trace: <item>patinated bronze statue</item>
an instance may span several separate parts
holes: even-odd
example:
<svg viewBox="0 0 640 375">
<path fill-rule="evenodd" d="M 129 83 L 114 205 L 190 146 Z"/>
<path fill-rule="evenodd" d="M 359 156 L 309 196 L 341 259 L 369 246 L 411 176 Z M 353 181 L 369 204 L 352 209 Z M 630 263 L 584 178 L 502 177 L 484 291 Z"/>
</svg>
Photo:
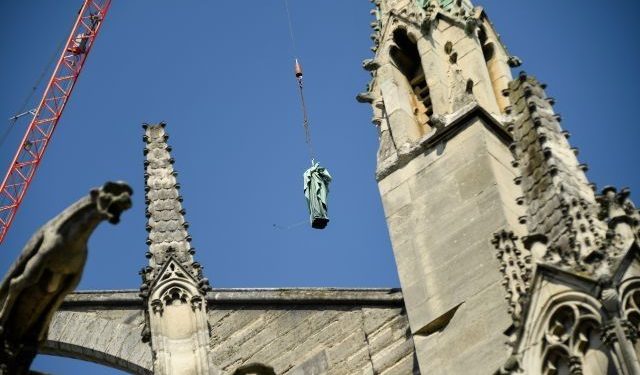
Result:
<svg viewBox="0 0 640 375">
<path fill-rule="evenodd" d="M 304 191 L 308 206 L 310 215 L 310 219 L 312 227 L 318 229 L 324 229 L 329 222 L 328 213 L 327 201 L 329 189 L 329 184 L 332 178 L 328 171 L 314 161 L 312 167 L 305 171 L 304 176 Z"/>
</svg>

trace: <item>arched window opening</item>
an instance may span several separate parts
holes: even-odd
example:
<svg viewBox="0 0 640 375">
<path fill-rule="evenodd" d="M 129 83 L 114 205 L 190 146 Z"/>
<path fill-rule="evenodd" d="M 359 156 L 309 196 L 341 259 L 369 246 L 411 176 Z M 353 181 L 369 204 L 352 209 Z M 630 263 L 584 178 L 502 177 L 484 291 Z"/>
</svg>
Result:
<svg viewBox="0 0 640 375">
<path fill-rule="evenodd" d="M 570 368 L 569 357 L 566 352 L 558 349 L 550 351 L 546 357 L 543 366 L 543 370 L 542 374 L 547 375 L 571 375 Z"/>
<path fill-rule="evenodd" d="M 429 89 L 426 80 L 419 53 L 415 42 L 411 40 L 405 29 L 396 29 L 393 34 L 393 40 L 395 44 L 390 50 L 390 55 L 395 65 L 405 78 L 410 90 L 409 94 L 412 108 L 416 121 L 420 127 L 420 133 L 423 134 L 430 129 L 429 119 L 433 112 Z"/>
<path fill-rule="evenodd" d="M 599 327 L 593 325 L 586 328 L 581 334 L 588 342 L 588 343 L 583 354 L 583 360 L 584 364 L 583 369 L 583 374 L 587 375 L 612 374 L 616 372 L 614 366 L 613 362 L 610 358 L 609 351 L 605 343 L 602 342 L 601 335 L 602 333 Z"/>
<path fill-rule="evenodd" d="M 590 375 L 612 373 L 613 369 L 609 351 L 601 339 L 601 317 L 599 312 L 588 304 L 576 301 L 568 301 L 555 307 L 544 325 L 544 331 L 540 333 L 542 356 L 541 372 L 545 375 L 579 374 Z"/>
<path fill-rule="evenodd" d="M 478 35 L 479 40 L 482 50 L 485 61 L 488 62 L 494 58 L 495 52 L 495 48 L 494 43 L 489 41 L 487 35 L 485 27 L 482 24 L 479 28 Z"/>
<path fill-rule="evenodd" d="M 510 79 L 509 69 L 505 61 L 501 61 L 499 57 L 501 53 L 498 49 L 500 46 L 495 43 L 499 43 L 495 36 L 489 37 L 486 25 L 482 24 L 478 27 L 478 39 L 486 65 L 490 81 L 491 87 L 495 96 L 496 102 L 503 113 L 510 104 L 508 99 L 502 95 L 502 90 L 506 88 Z"/>
<path fill-rule="evenodd" d="M 273 368 L 259 363 L 253 363 L 246 365 L 242 366 L 235 371 L 232 375 L 275 375 L 275 372 Z"/>
<path fill-rule="evenodd" d="M 637 330 L 640 330 L 640 285 L 636 284 L 633 284 L 630 289 L 630 291 L 626 292 L 623 298 L 622 302 L 623 314 L 624 318 L 630 322 Z M 634 344 L 636 353 L 640 356 L 640 339 L 637 339 Z"/>
</svg>

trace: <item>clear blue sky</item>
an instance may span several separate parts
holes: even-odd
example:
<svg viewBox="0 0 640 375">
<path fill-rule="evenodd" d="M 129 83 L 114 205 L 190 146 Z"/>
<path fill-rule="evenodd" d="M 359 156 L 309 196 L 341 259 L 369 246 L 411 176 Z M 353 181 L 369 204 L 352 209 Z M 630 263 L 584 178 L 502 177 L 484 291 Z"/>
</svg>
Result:
<svg viewBox="0 0 640 375">
<path fill-rule="evenodd" d="M 302 188 L 302 173 L 308 165 L 295 82 L 292 73 L 292 51 L 283 1 L 115 1 L 42 164 L 8 237 L 0 247 L 0 268 L 5 271 L 33 232 L 42 224 L 94 187 L 112 178 L 128 181 L 135 190 L 133 209 L 125 213 L 118 227 L 103 223 L 90 241 L 90 255 L 80 289 L 132 289 L 140 286 L 138 271 L 146 262 L 141 122 L 167 122 L 196 253 L 214 287 L 274 287 L 307 286 L 395 287 L 399 285 L 374 175 L 377 137 L 368 105 L 357 104 L 354 98 L 370 78 L 359 66 L 362 59 L 370 57 L 369 0 L 341 0 L 313 1 L 290 0 L 298 54 L 303 62 L 313 138 L 319 159 L 334 176 L 330 197 L 331 224 L 323 231 L 309 229 Z M 598 1 L 511 1 L 487 0 L 477 3 L 485 7 L 511 53 L 524 59 L 523 69 L 549 84 L 548 93 L 557 99 L 556 110 L 563 115 L 565 128 L 572 132 L 571 144 L 581 149 L 580 160 L 590 165 L 589 177 L 599 185 L 630 186 L 640 202 L 637 143 L 640 135 L 635 114 L 640 78 L 635 71 L 640 55 L 640 2 L 625 1 L 609 4 Z M 3 59 L 0 74 L 0 132 L 9 124 L 3 120 L 15 113 L 60 41 L 66 36 L 81 1 L 1 1 L 0 43 Z M 117 371 L 68 360 L 40 357 L 33 368 L 59 374 L 111 374 Z M 27 123 L 19 122 L 6 143 L 0 146 L 0 167 L 3 175 Z M 303 223 L 288 230 L 275 228 Z"/>
</svg>

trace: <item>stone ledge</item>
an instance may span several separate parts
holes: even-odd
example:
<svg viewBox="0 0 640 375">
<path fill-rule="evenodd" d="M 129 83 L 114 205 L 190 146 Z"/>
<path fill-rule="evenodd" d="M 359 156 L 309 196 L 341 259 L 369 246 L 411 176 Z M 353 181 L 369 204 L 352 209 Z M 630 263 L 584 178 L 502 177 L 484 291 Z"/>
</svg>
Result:
<svg viewBox="0 0 640 375">
<path fill-rule="evenodd" d="M 102 306 L 108 306 L 127 307 L 129 306 L 138 308 L 142 307 L 143 301 L 138 295 L 139 291 L 137 290 L 97 290 L 93 291 L 77 291 L 67 295 L 61 307 L 63 309 L 66 307 L 72 307 L 89 305 L 94 306 L 98 304 Z"/>
<path fill-rule="evenodd" d="M 368 289 L 342 288 L 249 288 L 247 289 L 213 289 L 207 295 L 207 300 L 213 304 L 239 304 L 248 303 L 271 304 L 319 304 L 328 305 L 332 304 L 365 305 L 392 305 L 402 306 L 404 302 L 400 288 L 374 288 Z"/>
<path fill-rule="evenodd" d="M 380 181 L 392 173 L 406 165 L 417 156 L 435 147 L 441 142 L 451 139 L 472 123 L 467 119 L 477 117 L 483 119 L 483 125 L 507 145 L 513 142 L 513 138 L 498 120 L 475 102 L 472 102 L 451 115 L 447 115 L 444 119 L 444 125 L 436 128 L 414 143 L 402 145 L 397 151 L 397 153 L 387 158 L 380 163 L 376 171 L 376 180 Z"/>
<path fill-rule="evenodd" d="M 207 293 L 207 300 L 212 306 L 223 304 L 311 304 L 334 305 L 364 305 L 403 306 L 403 297 L 400 288 L 215 288 Z M 103 306 L 133 307 L 140 308 L 144 301 L 138 295 L 138 290 L 97 290 L 95 291 L 78 291 L 68 295 L 61 308 L 98 305 Z"/>
</svg>

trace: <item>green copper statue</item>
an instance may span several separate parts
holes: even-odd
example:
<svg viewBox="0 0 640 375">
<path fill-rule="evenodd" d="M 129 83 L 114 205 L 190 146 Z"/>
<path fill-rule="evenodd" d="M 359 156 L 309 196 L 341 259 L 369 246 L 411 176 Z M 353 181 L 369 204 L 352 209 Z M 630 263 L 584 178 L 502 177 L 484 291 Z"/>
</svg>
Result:
<svg viewBox="0 0 640 375">
<path fill-rule="evenodd" d="M 317 162 L 313 161 L 312 167 L 304 172 L 304 191 L 309 211 L 312 228 L 319 229 L 324 229 L 329 221 L 327 213 L 327 208 L 328 186 L 332 179 L 329 173 L 325 168 L 320 166 Z"/>
</svg>

